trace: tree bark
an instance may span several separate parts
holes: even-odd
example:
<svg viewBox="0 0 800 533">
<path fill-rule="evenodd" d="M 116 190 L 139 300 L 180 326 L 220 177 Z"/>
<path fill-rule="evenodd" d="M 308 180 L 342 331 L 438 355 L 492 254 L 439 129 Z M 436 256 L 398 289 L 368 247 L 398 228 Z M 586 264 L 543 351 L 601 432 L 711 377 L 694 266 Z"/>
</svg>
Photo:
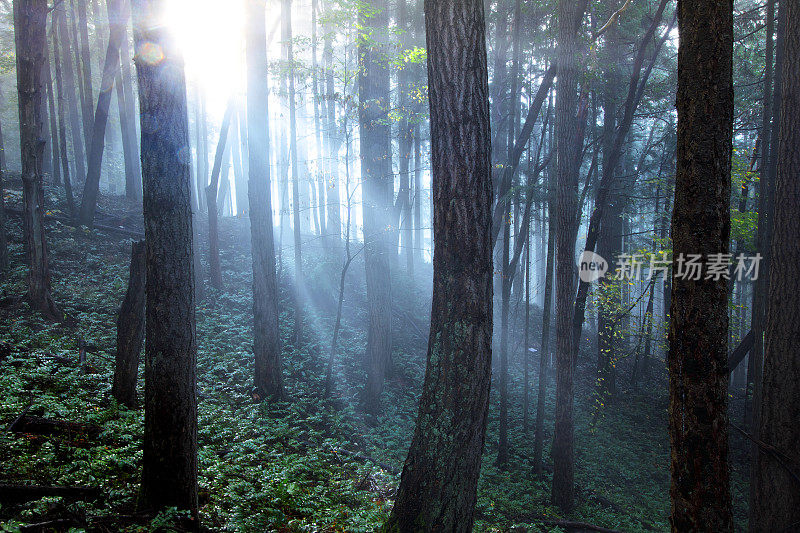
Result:
<svg viewBox="0 0 800 533">
<path fill-rule="evenodd" d="M 570 512 L 574 505 L 573 382 L 575 354 L 575 345 L 572 330 L 571 309 L 575 292 L 575 260 L 573 251 L 577 235 L 578 156 L 583 139 L 578 137 L 580 130 L 576 115 L 577 107 L 578 54 L 577 31 L 584 15 L 587 1 L 559 0 L 558 45 L 557 56 L 558 72 L 556 112 L 557 146 L 557 171 L 556 204 L 557 222 L 555 267 L 556 283 L 556 386 L 555 424 L 552 451 L 554 469 L 552 489 L 552 502 L 566 513 Z"/>
<path fill-rule="evenodd" d="M 371 0 L 364 9 L 359 10 L 359 24 L 371 35 L 359 38 L 359 103 L 360 151 L 362 164 L 363 226 L 365 249 L 366 288 L 369 318 L 366 355 L 367 380 L 364 397 L 365 408 L 371 415 L 380 411 L 380 398 L 391 356 L 391 282 L 390 269 L 392 253 L 390 223 L 392 216 L 393 175 L 391 165 L 389 71 L 385 58 L 387 51 L 384 32 L 389 26 L 388 5 L 385 0 Z"/>
<path fill-rule="evenodd" d="M 112 389 L 112 396 L 121 404 L 131 409 L 136 408 L 136 388 L 140 355 L 144 338 L 145 322 L 146 249 L 145 241 L 136 241 L 132 245 L 128 288 L 120 309 L 117 321 L 117 349 Z"/>
<path fill-rule="evenodd" d="M 42 167 L 45 143 L 43 139 L 44 125 L 41 114 L 44 95 L 42 79 L 46 45 L 46 19 L 48 10 L 46 0 L 22 0 L 14 3 L 14 19 L 19 116 L 24 210 L 23 224 L 26 258 L 28 267 L 27 282 L 28 296 L 33 307 L 51 319 L 61 319 L 63 315 L 56 305 L 51 295 L 48 250 L 44 229 L 44 201 Z"/>
<path fill-rule="evenodd" d="M 190 175 L 189 140 L 185 81 L 182 58 L 173 37 L 154 18 L 163 9 L 163 0 L 134 0 L 136 57 L 142 137 L 141 148 L 144 193 L 143 206 L 147 264 L 146 273 L 145 412 L 140 507 L 154 512 L 172 506 L 188 511 L 198 520 L 197 453 L 196 342 Z"/>
<path fill-rule="evenodd" d="M 800 58 L 800 7 L 795 1 L 781 4 L 780 12 L 785 29 L 782 67 L 780 127 L 776 157 L 778 166 L 775 188 L 768 312 L 766 326 L 762 392 L 758 419 L 759 425 L 758 439 L 775 448 L 777 453 L 790 459 L 795 465 L 800 454 L 800 428 L 796 422 L 800 417 L 800 359 L 798 355 L 800 332 L 800 292 L 796 283 L 800 273 L 800 251 L 797 246 L 800 236 L 797 225 L 800 184 L 797 178 L 800 173 L 800 76 L 796 68 Z M 800 484 L 774 455 L 761 452 L 757 457 L 756 476 L 752 481 L 755 485 L 753 531 L 785 531 L 797 528 L 800 523 Z"/>
<path fill-rule="evenodd" d="M 248 186 L 253 263 L 255 387 L 260 396 L 278 399 L 284 397 L 281 348 L 278 325 L 278 290 L 276 273 L 270 178 L 269 155 L 270 149 L 268 115 L 268 72 L 265 15 L 266 5 L 265 0 L 253 0 L 248 3 L 248 25 L 246 29 L 247 81 L 247 129 L 249 181 Z"/>
<path fill-rule="evenodd" d="M 488 80 L 483 1 L 429 0 L 425 2 L 431 126 L 435 240 L 433 301 L 426 373 L 416 428 L 391 517 L 384 527 L 386 531 L 441 531 L 468 532 L 472 530 L 478 478 L 485 436 L 491 373 L 492 304 L 492 199 Z"/>
<path fill-rule="evenodd" d="M 758 226 L 756 237 L 757 251 L 763 255 L 761 270 L 765 274 L 755 281 L 753 292 L 752 325 L 754 344 L 749 360 L 748 378 L 753 384 L 753 391 L 750 403 L 750 429 L 753 437 L 759 440 L 760 424 L 759 417 L 763 383 L 764 337 L 769 299 L 770 280 L 771 256 L 775 195 L 778 167 L 778 146 L 780 131 L 780 110 L 782 103 L 782 81 L 781 70 L 783 65 L 785 24 L 781 16 L 782 4 L 776 0 L 770 0 L 767 5 L 767 51 L 766 64 L 773 88 L 767 87 L 765 82 L 762 142 L 763 151 L 759 190 Z M 756 525 L 756 491 L 760 450 L 757 444 L 751 442 L 750 461 L 749 524 L 753 531 Z M 779 13 L 774 51 L 775 55 L 774 71 L 772 69 L 772 39 L 776 9 Z"/>
<path fill-rule="evenodd" d="M 710 278 L 703 272 L 700 280 L 689 279 L 678 272 L 681 255 L 700 254 L 705 262 L 714 254 L 728 254 L 730 235 L 730 205 L 733 108 L 732 57 L 733 53 L 733 22 L 732 3 L 707 0 L 682 1 L 678 6 L 679 38 L 677 109 L 678 115 L 678 137 L 676 183 L 672 231 L 674 262 L 668 362 L 670 378 L 669 424 L 671 441 L 671 522 L 673 531 L 733 531 L 729 485 L 727 394 L 728 377 L 727 362 L 727 280 Z"/>
</svg>

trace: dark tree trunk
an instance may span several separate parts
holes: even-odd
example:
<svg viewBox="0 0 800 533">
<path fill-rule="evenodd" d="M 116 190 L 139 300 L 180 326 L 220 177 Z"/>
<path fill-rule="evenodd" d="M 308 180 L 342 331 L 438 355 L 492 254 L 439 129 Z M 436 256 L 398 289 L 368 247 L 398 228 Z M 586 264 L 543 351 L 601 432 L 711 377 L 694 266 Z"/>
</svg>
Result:
<svg viewBox="0 0 800 533">
<path fill-rule="evenodd" d="M 754 336 L 754 343 L 748 362 L 748 381 L 753 383 L 752 397 L 746 414 L 750 413 L 750 428 L 752 436 L 758 440 L 760 429 L 759 417 L 763 383 L 764 341 L 770 290 L 771 248 L 774 218 L 775 192 L 778 168 L 778 145 L 780 133 L 780 113 L 782 102 L 782 79 L 781 72 L 783 63 L 785 22 L 781 14 L 786 7 L 776 0 L 769 0 L 767 12 L 767 49 L 766 62 L 768 79 L 773 82 L 771 88 L 765 84 L 762 141 L 763 150 L 759 189 L 758 227 L 756 237 L 757 251 L 762 254 L 761 275 L 753 284 L 752 329 Z M 756 531 L 756 492 L 760 449 L 756 443 L 751 443 L 750 464 L 749 523 L 751 530 Z M 774 22 L 776 10 L 779 12 L 774 52 L 775 56 L 774 71 L 772 67 L 772 38 L 775 28 Z"/>
<path fill-rule="evenodd" d="M 75 209 L 70 172 L 67 146 L 65 109 L 66 111 L 65 96 L 65 90 L 62 75 L 62 70 L 61 66 L 64 60 L 60 44 L 66 42 L 60 36 L 62 26 L 59 22 L 65 14 L 63 2 L 57 6 L 52 16 L 52 32 L 54 64 L 57 94 L 57 102 L 60 161 L 69 217 L 75 218 Z"/>
<path fill-rule="evenodd" d="M 33 306 L 48 318 L 59 319 L 63 316 L 51 296 L 48 254 L 44 228 L 44 196 L 42 182 L 42 164 L 44 157 L 44 123 L 41 114 L 44 95 L 42 79 L 46 45 L 46 19 L 48 10 L 46 0 L 24 0 L 14 2 L 14 22 L 22 171 L 24 215 L 23 224 L 26 258 L 28 267 L 27 282 L 28 296 Z"/>
<path fill-rule="evenodd" d="M 158 25 L 153 24 L 149 16 L 162 10 L 163 0 L 134 0 L 136 50 L 156 50 L 159 55 L 140 53 L 136 61 L 142 129 L 141 152 L 144 191 L 143 210 L 146 245 L 145 419 L 140 506 L 150 512 L 173 506 L 191 512 L 196 521 L 198 512 L 197 413 L 196 386 L 196 345 L 190 178 L 189 141 L 185 82 L 182 58 L 173 39 Z"/>
<path fill-rule="evenodd" d="M 79 222 L 84 225 L 91 226 L 94 218 L 98 198 L 103 156 L 105 145 L 105 135 L 114 83 L 120 64 L 120 48 L 121 42 L 124 37 L 129 11 L 123 0 L 107 0 L 108 13 L 110 24 L 110 36 L 104 64 L 102 80 L 95 114 L 92 123 L 93 127 L 89 152 L 88 165 L 79 217 Z M 120 106 L 125 104 L 121 101 Z"/>
<path fill-rule="evenodd" d="M 219 243 L 218 220 L 219 214 L 218 195 L 220 174 L 226 150 L 228 134 L 230 127 L 231 118 L 235 109 L 235 104 L 231 101 L 226 110 L 220 130 L 220 134 L 211 175 L 211 182 L 205 191 L 208 211 L 209 231 L 209 255 L 210 275 L 212 286 L 218 290 L 222 290 L 222 278 L 219 251 Z"/>
<path fill-rule="evenodd" d="M 426 373 L 416 428 L 391 517 L 384 529 L 388 531 L 441 531 L 468 532 L 472 530 L 482 452 L 485 436 L 491 374 L 492 304 L 492 200 L 488 81 L 483 1 L 427 0 L 425 5 L 431 126 L 435 240 L 433 298 Z"/>
<path fill-rule="evenodd" d="M 800 196 L 800 183 L 797 178 L 800 173 L 800 72 L 796 69 L 800 59 L 800 6 L 795 2 L 784 2 L 780 9 L 785 31 L 781 75 L 781 98 L 779 139 L 775 156 L 778 165 L 775 189 L 768 313 L 766 322 L 762 393 L 759 414 L 759 440 L 774 448 L 772 452 L 760 451 L 756 468 L 753 530 L 758 531 L 789 531 L 797 528 L 800 523 L 800 482 L 788 471 L 785 458 L 789 458 L 788 465 L 796 465 L 800 452 L 800 378 L 800 294 L 797 283 L 800 273 L 800 233 L 797 221 L 800 211 L 797 200 Z"/>
<path fill-rule="evenodd" d="M 359 22 L 365 30 L 373 33 L 370 39 L 360 39 L 359 44 L 359 101 L 360 151 L 362 163 L 363 223 L 365 251 L 366 288 L 369 318 L 366 355 L 367 382 L 365 387 L 364 402 L 367 411 L 375 415 L 380 409 L 380 398 L 391 356 L 391 296 L 390 257 L 396 253 L 391 246 L 391 232 L 388 227 L 392 219 L 393 174 L 391 168 L 391 154 L 389 110 L 389 71 L 385 56 L 387 49 L 383 42 L 386 37 L 381 35 L 389 26 L 388 5 L 384 0 L 374 0 L 366 4 L 375 11 L 371 13 L 364 9 L 359 10 Z"/>
<path fill-rule="evenodd" d="M 131 409 L 136 408 L 136 388 L 140 355 L 144 338 L 145 328 L 145 312 L 146 252 L 145 240 L 132 243 L 128 288 L 120 309 L 117 321 L 117 350 L 112 388 L 112 396 L 121 404 Z"/>
<path fill-rule="evenodd" d="M 73 68 L 69 29 L 68 28 L 66 12 L 62 2 L 57 6 L 58 18 L 58 30 L 64 78 L 64 85 L 70 125 L 70 136 L 72 143 L 76 179 L 82 179 L 86 177 L 85 156 L 85 140 L 81 131 L 81 122 L 75 89 L 77 85 Z"/>
<path fill-rule="evenodd" d="M 542 459 L 544 436 L 544 415 L 547 381 L 548 359 L 550 355 L 550 342 L 551 314 L 553 291 L 555 244 L 555 216 L 552 187 L 548 183 L 550 198 L 548 212 L 548 227 L 547 248 L 543 310 L 542 333 L 540 350 L 536 417 L 535 426 L 534 449 L 534 472 L 541 476 L 543 469 Z"/>
<path fill-rule="evenodd" d="M 587 1 L 559 0 L 558 45 L 557 57 L 558 69 L 557 96 L 556 105 L 557 161 L 556 210 L 557 221 L 555 269 L 556 282 L 556 388 L 555 425 L 552 452 L 554 467 L 552 490 L 552 502 L 564 512 L 572 511 L 574 503 L 573 385 L 574 363 L 576 358 L 571 311 L 575 293 L 575 261 L 573 251 L 577 234 L 578 155 L 583 141 L 578 135 L 580 130 L 576 114 L 578 101 L 577 94 L 577 63 L 578 45 L 576 35 L 584 14 Z"/>
<path fill-rule="evenodd" d="M 710 279 L 693 280 L 677 272 L 681 255 L 700 254 L 706 262 L 711 254 L 727 254 L 729 249 L 733 95 L 732 71 L 733 31 L 732 2 L 695 0 L 678 5 L 679 37 L 677 108 L 678 116 L 678 142 L 675 199 L 672 227 L 674 262 L 668 362 L 670 378 L 669 424 L 671 441 L 671 522 L 673 531 L 733 531 L 729 485 L 727 395 L 728 374 L 727 363 L 728 316 L 727 311 L 727 281 Z"/>
<path fill-rule="evenodd" d="M 9 262 L 8 255 L 8 249 L 5 222 L 6 218 L 4 200 L 4 169 L 0 166 L 0 274 L 3 274 L 8 267 Z"/>
<path fill-rule="evenodd" d="M 253 264 L 255 387 L 260 396 L 278 399 L 284 396 L 281 348 L 278 325 L 278 292 L 275 259 L 269 160 L 268 87 L 268 74 L 265 17 L 265 0 L 249 2 L 246 48 L 247 62 L 247 125 L 249 181 L 248 188 Z"/>
<path fill-rule="evenodd" d="M 413 200 L 414 204 L 413 208 L 414 230 L 414 245 L 415 263 L 421 264 L 423 260 L 423 246 L 421 218 L 422 193 L 421 178 L 422 171 L 421 136 L 421 128 L 418 122 L 414 130 L 414 193 Z"/>
</svg>

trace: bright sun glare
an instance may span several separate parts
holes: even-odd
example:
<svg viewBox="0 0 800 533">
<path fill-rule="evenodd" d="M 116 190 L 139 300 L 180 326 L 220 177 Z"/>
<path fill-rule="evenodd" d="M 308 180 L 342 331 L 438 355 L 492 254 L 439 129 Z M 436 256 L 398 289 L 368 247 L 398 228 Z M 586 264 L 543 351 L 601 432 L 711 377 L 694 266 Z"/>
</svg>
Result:
<svg viewBox="0 0 800 533">
<path fill-rule="evenodd" d="M 190 92 L 198 84 L 205 93 L 208 113 L 213 117 L 222 117 L 227 101 L 234 94 L 243 91 L 244 83 L 244 15 L 243 2 L 237 1 L 201 0 L 168 0 L 165 15 L 166 22 L 170 25 L 181 47 L 185 62 L 185 70 Z"/>
</svg>

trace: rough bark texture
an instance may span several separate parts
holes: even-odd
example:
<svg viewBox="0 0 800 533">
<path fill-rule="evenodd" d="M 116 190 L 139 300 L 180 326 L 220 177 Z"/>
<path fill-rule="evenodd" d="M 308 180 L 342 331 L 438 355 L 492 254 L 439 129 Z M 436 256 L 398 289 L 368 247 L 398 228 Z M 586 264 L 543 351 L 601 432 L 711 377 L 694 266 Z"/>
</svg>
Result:
<svg viewBox="0 0 800 533">
<path fill-rule="evenodd" d="M 152 512 L 170 506 L 189 511 L 196 517 L 198 509 L 197 457 L 196 343 L 190 176 L 191 163 L 183 60 L 172 37 L 162 25 L 154 23 L 163 6 L 163 0 L 134 0 L 136 56 L 141 124 L 141 155 L 143 175 L 143 212 L 146 243 L 145 419 L 140 506 Z"/>
<path fill-rule="evenodd" d="M 265 0 L 251 0 L 247 2 L 248 18 L 246 47 L 247 61 L 247 132 L 249 167 L 248 187 L 253 263 L 254 325 L 255 387 L 261 396 L 281 398 L 284 394 L 281 347 L 278 326 L 278 301 L 273 229 L 269 158 L 268 103 L 268 77 L 265 14 Z"/>
<path fill-rule="evenodd" d="M 427 367 L 416 428 L 391 517 L 385 527 L 387 531 L 437 531 L 468 532 L 472 530 L 478 478 L 485 435 L 491 373 L 492 303 L 491 215 L 492 197 L 487 63 L 483 1 L 429 0 L 425 2 L 433 169 L 434 285 Z"/>
<path fill-rule="evenodd" d="M 41 114 L 44 95 L 42 79 L 45 57 L 47 0 L 25 0 L 14 2 L 14 19 L 21 154 L 24 210 L 23 224 L 26 258 L 28 267 L 27 282 L 28 296 L 32 305 L 49 318 L 58 319 L 62 316 L 50 294 L 50 276 L 47 245 L 44 230 L 44 196 L 42 182 L 42 164 L 44 157 L 45 142 L 43 138 L 44 124 Z"/>
<path fill-rule="evenodd" d="M 668 363 L 670 378 L 669 424 L 671 443 L 671 522 L 673 531 L 733 531 L 729 486 L 727 395 L 727 348 L 728 326 L 726 280 L 705 279 L 706 273 L 698 280 L 682 279 L 675 264 L 673 274 Z M 702 254 L 704 262 L 712 254 L 728 254 L 730 231 L 730 202 L 733 105 L 732 63 L 733 39 L 732 1 L 680 0 L 678 7 L 679 37 L 677 110 L 678 114 L 678 134 L 675 203 L 672 222 L 673 253 L 676 259 L 691 254 Z"/>
<path fill-rule="evenodd" d="M 384 33 L 389 23 L 387 3 L 383 0 L 373 0 L 366 3 L 368 8 L 359 10 L 359 21 L 365 32 L 372 32 L 359 38 L 359 104 L 360 148 L 363 182 L 363 228 L 365 247 L 366 288 L 369 318 L 366 355 L 367 382 L 365 388 L 364 403 L 368 412 L 375 413 L 380 409 L 379 403 L 391 355 L 391 296 L 390 257 L 396 253 L 391 249 L 392 194 L 394 181 L 391 165 L 390 121 L 388 116 L 391 103 L 389 97 L 389 72 L 385 56 L 387 52 Z"/>
<path fill-rule="evenodd" d="M 775 449 L 774 453 L 759 452 L 756 473 L 752 531 L 788 531 L 800 528 L 800 484 L 787 469 L 787 463 L 796 470 L 800 449 L 800 367 L 800 291 L 797 282 L 800 277 L 800 227 L 797 222 L 800 211 L 800 180 L 800 73 L 797 69 L 800 59 L 800 5 L 796 2 L 786 2 L 781 7 L 781 14 L 785 17 L 784 54 L 782 68 L 782 98 L 777 156 L 778 172 L 776 181 L 768 312 L 765 336 L 765 351 L 759 423 L 759 439 Z"/>
<path fill-rule="evenodd" d="M 136 407 L 136 387 L 140 354 L 144 338 L 145 317 L 146 250 L 145 241 L 140 241 L 132 243 L 128 288 L 120 309 L 117 321 L 117 350 L 112 388 L 112 396 L 120 403 L 132 409 Z"/>
<path fill-rule="evenodd" d="M 92 225 L 98 198 L 103 156 L 105 145 L 105 136 L 109 115 L 109 111 L 114 83 L 120 64 L 120 48 L 121 42 L 125 35 L 125 29 L 129 13 L 122 0 L 107 0 L 110 29 L 110 36 L 104 64 L 102 81 L 98 97 L 97 105 L 92 124 L 91 142 L 89 146 L 89 155 L 87 163 L 87 171 L 79 216 L 80 223 L 88 226 Z"/>
<path fill-rule="evenodd" d="M 578 48 L 576 33 L 585 11 L 587 1 L 561 0 L 559 4 L 559 32 L 557 58 L 558 74 L 556 107 L 557 157 L 556 210 L 557 221 L 555 269 L 556 283 L 556 405 L 554 437 L 552 449 L 554 468 L 552 491 L 552 502 L 565 512 L 569 512 L 574 504 L 573 383 L 575 353 L 572 331 L 572 305 L 575 294 L 575 264 L 574 249 L 577 233 L 578 156 L 583 138 L 578 138 L 579 126 L 576 116 L 577 104 L 577 58 Z"/>
<path fill-rule="evenodd" d="M 777 179 L 777 158 L 780 123 L 779 117 L 782 100 L 782 78 L 780 74 L 783 62 L 785 24 L 779 15 L 776 33 L 774 23 L 776 8 L 780 7 L 776 1 L 769 1 L 767 12 L 767 47 L 765 61 L 768 69 L 764 78 L 769 74 L 773 82 L 772 90 L 765 85 L 762 142 L 763 151 L 762 156 L 763 161 L 759 185 L 758 229 L 756 239 L 757 251 L 763 255 L 761 270 L 763 274 L 755 282 L 753 290 L 752 327 L 754 338 L 753 349 L 748 361 L 748 381 L 752 382 L 753 389 L 749 412 L 751 434 L 755 439 L 759 439 L 760 425 L 759 420 L 763 381 L 764 339 L 770 286 L 771 244 L 774 215 L 775 187 Z M 749 496 L 749 524 L 751 529 L 755 531 L 757 506 L 755 501 L 758 484 L 751 481 Z M 750 460 L 750 479 L 755 480 L 758 476 L 759 455 L 761 451 L 754 441 L 751 445 Z M 772 36 L 775 32 L 775 57 L 774 70 L 770 71 Z"/>
</svg>

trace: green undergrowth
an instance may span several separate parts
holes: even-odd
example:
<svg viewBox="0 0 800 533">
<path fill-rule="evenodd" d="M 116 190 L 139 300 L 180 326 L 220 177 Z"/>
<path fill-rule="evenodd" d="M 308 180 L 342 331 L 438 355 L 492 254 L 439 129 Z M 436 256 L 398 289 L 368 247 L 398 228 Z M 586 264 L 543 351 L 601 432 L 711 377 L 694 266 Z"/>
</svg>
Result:
<svg viewBox="0 0 800 533">
<path fill-rule="evenodd" d="M 280 318 L 288 401 L 274 404 L 254 402 L 251 396 L 253 367 L 249 251 L 240 243 L 249 241 L 245 221 L 222 219 L 221 234 L 225 292 L 209 289 L 197 307 L 200 495 L 202 525 L 212 531 L 372 531 L 387 518 L 413 431 L 425 362 L 430 271 L 413 281 L 400 275 L 393 290 L 395 307 L 393 367 L 386 384 L 382 414 L 371 420 L 360 411 L 360 391 L 365 378 L 361 363 L 365 346 L 363 268 L 354 263 L 348 279 L 341 336 L 335 364 L 336 389 L 333 399 L 324 399 L 324 379 L 335 310 L 332 301 L 342 262 L 333 254 L 309 247 L 304 265 L 313 302 L 308 305 L 303 342 L 294 347 L 290 334 L 293 321 L 287 249 L 282 250 Z M 101 426 L 100 438 L 81 442 L 0 432 L 0 482 L 101 487 L 97 501 L 69 502 L 53 497 L 14 507 L 0 502 L 0 523 L 10 532 L 22 524 L 66 517 L 74 520 L 75 531 L 161 531 L 179 528 L 179 513 L 171 510 L 148 522 L 135 515 L 140 470 L 143 411 L 120 408 L 111 398 L 116 312 L 126 287 L 130 239 L 53 224 L 48 226 L 54 297 L 71 318 L 65 325 L 47 322 L 16 298 L 25 293 L 20 221 L 12 219 L 8 222 L 12 251 L 12 268 L 0 286 L 0 391 L 0 424 L 9 425 L 21 412 Z M 576 396 L 576 508 L 569 518 L 623 531 L 668 531 L 668 448 L 665 381 L 648 396 L 627 391 L 591 425 L 591 377 L 579 378 Z M 476 514 L 478 531 L 561 531 L 541 522 L 564 519 L 549 503 L 551 468 L 538 478 L 532 470 L 536 377 L 532 368 L 531 427 L 522 429 L 522 389 L 517 354 L 512 359 L 510 439 L 512 450 L 508 471 L 495 466 L 498 398 L 493 394 Z M 547 465 L 553 422 L 553 378 L 548 381 L 545 451 Z M 80 338 L 98 348 L 88 355 L 89 371 L 84 373 L 77 363 Z M 103 210 L 115 210 L 121 202 L 104 199 Z M 47 200 L 58 206 L 51 190 Z"/>
</svg>

